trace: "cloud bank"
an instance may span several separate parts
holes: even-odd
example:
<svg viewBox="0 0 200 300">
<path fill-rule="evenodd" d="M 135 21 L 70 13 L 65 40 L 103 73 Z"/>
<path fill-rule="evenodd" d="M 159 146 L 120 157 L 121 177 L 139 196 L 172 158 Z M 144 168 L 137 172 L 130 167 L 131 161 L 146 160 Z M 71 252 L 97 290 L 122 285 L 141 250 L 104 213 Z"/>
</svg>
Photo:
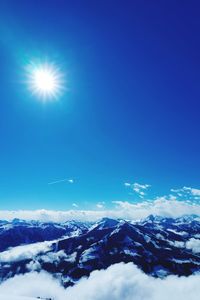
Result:
<svg viewBox="0 0 200 300">
<path fill-rule="evenodd" d="M 1 252 L 0 253 L 0 262 L 13 262 L 20 261 L 24 259 L 33 259 L 36 255 L 40 253 L 40 254 L 45 253 L 51 249 L 51 245 L 58 240 L 54 240 L 52 241 L 48 241 L 35 243 L 24 245 L 13 247 L 5 251 Z"/>
<path fill-rule="evenodd" d="M 162 300 L 175 300 L 179 299 L 184 300 L 199 300 L 200 297 L 199 286 L 200 275 L 194 275 L 187 277 L 182 277 L 170 276 L 165 279 L 157 279 L 147 276 L 134 265 L 131 263 L 126 264 L 122 263 L 110 266 L 107 270 L 96 271 L 92 272 L 89 278 L 84 278 L 77 283 L 76 285 L 65 290 L 60 284 L 58 280 L 45 273 L 31 273 L 24 275 L 17 276 L 4 282 L 0 286 L 0 295 L 4 295 L 8 294 L 11 296 L 51 298 L 55 300 L 109 300 Z M 0 296 L 0 300 L 6 299 Z"/>
<path fill-rule="evenodd" d="M 103 208 L 96 210 L 78 210 L 78 209 L 63 211 L 57 211 L 41 209 L 42 210 L 19 210 L 15 211 L 3 210 L 0 211 L 0 220 L 11 220 L 17 218 L 27 220 L 37 220 L 45 222 L 51 221 L 56 222 L 64 222 L 68 220 L 89 221 L 96 221 L 104 217 L 116 218 L 120 218 L 132 220 L 142 219 L 150 215 L 150 214 L 165 217 L 180 217 L 184 215 L 188 215 L 193 214 L 200 216 L 200 204 L 192 201 L 181 201 L 171 198 L 162 197 L 152 201 L 145 201 L 134 203 L 129 202 L 125 201 L 116 201 L 112 203 L 116 206 L 113 209 L 107 210 Z"/>
</svg>

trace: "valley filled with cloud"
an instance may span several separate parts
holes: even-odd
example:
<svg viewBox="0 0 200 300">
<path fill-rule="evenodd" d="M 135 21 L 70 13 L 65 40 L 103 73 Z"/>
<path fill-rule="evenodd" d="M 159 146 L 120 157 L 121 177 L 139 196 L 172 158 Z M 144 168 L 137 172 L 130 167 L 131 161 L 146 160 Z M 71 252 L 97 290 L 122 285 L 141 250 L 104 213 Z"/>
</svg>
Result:
<svg viewBox="0 0 200 300">
<path fill-rule="evenodd" d="M 0 285 L 0 295 L 10 295 L 8 299 L 13 300 L 17 299 L 28 300 L 26 297 L 40 297 L 45 299 L 50 298 L 56 300 L 105 300 L 109 299 L 112 300 L 167 300 L 175 300 L 179 299 L 186 300 L 190 299 L 195 300 L 199 300 L 199 287 L 200 275 L 197 274 L 186 277 L 169 276 L 164 279 L 156 279 L 146 275 L 131 263 L 126 264 L 121 263 L 112 266 L 105 270 L 97 271 L 93 271 L 89 278 L 83 278 L 75 286 L 67 288 L 66 290 L 60 285 L 59 280 L 54 278 L 46 273 L 32 273 L 24 275 L 20 275 L 6 281 Z M 0 296 L 0 300 L 7 300 L 2 296 Z"/>
</svg>

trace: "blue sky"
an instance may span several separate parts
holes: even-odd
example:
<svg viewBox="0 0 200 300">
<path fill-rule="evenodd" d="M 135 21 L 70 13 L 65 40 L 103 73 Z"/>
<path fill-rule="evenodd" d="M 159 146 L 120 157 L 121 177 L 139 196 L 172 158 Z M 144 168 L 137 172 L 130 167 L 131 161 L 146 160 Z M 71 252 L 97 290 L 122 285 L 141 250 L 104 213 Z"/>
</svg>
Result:
<svg viewBox="0 0 200 300">
<path fill-rule="evenodd" d="M 171 188 L 180 188 L 184 186 L 199 187 L 200 151 L 199 124 L 200 94 L 199 82 L 200 78 L 200 25 L 198 1 L 121 1 L 49 1 L 8 1 L 0 3 L 0 78 L 1 82 L 0 95 L 0 209 L 69 209 L 75 203 L 84 209 L 95 207 L 96 203 L 104 201 L 109 208 L 112 201 L 136 201 L 140 199 L 137 195 L 130 194 L 125 182 L 151 185 L 148 198 L 167 194 Z M 66 78 L 66 91 L 58 100 L 44 103 L 30 93 L 25 83 L 26 77 L 25 67 L 29 61 L 46 59 L 60 66 Z M 67 181 L 51 185 L 47 183 L 61 179 L 74 179 L 74 184 Z"/>
</svg>

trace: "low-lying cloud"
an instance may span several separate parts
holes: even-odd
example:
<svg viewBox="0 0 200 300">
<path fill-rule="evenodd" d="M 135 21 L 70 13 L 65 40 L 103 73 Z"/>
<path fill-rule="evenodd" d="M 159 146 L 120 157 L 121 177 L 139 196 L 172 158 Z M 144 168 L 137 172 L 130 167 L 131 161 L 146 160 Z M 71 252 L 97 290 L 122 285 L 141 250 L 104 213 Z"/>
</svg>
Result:
<svg viewBox="0 0 200 300">
<path fill-rule="evenodd" d="M 190 240 L 186 242 L 186 248 L 191 250 L 195 253 L 200 253 L 200 239 L 191 238 Z"/>
<path fill-rule="evenodd" d="M 0 300 L 38 300 L 38 298 L 29 297 L 17 296 L 2 295 L 0 295 Z"/>
<path fill-rule="evenodd" d="M 51 248 L 51 244 L 55 241 L 44 241 L 46 242 L 41 242 L 25 245 L 14 247 L 2 252 L 0 252 L 0 262 L 14 262 L 19 261 L 25 259 L 31 259 L 35 257 L 38 253 L 44 253 L 50 250 Z"/>
<path fill-rule="evenodd" d="M 51 276 L 44 272 L 39 273 L 33 272 L 23 275 L 19 275 L 7 280 L 0 285 L 0 300 L 4 300 L 3 295 L 8 295 L 13 298 L 16 296 L 37 298 L 38 297 L 46 299 L 47 298 L 51 298 L 57 300 L 64 300 L 66 297 L 66 292 L 59 282 L 59 281 L 55 279 Z"/>
<path fill-rule="evenodd" d="M 20 275 L 6 281 L 0 285 L 0 299 L 3 300 L 1 296 L 8 294 L 11 296 L 50 298 L 56 300 L 118 300 L 169 300 L 175 300 L 179 299 L 184 300 L 199 300 L 200 297 L 199 286 L 200 275 L 192 275 L 188 277 L 183 277 L 169 276 L 164 279 L 156 279 L 146 275 L 131 263 L 126 264 L 122 263 L 110 266 L 107 270 L 96 271 L 92 272 L 89 278 L 82 278 L 75 286 L 67 288 L 66 290 L 61 286 L 58 280 L 43 272 L 41 273 L 31 273 L 24 275 Z"/>
</svg>

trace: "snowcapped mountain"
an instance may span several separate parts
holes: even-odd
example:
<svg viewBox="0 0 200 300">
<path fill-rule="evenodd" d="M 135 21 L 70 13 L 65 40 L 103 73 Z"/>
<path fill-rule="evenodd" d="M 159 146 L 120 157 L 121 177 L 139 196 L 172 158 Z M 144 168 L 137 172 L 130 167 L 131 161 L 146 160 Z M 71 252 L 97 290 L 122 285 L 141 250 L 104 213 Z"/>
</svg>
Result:
<svg viewBox="0 0 200 300">
<path fill-rule="evenodd" d="M 11 222 L 1 221 L 0 226 L 0 278 L 3 280 L 12 277 L 16 274 L 23 274 L 32 271 L 38 271 L 45 270 L 60 279 L 65 287 L 72 285 L 82 277 L 87 276 L 94 270 L 104 269 L 115 263 L 123 262 L 127 263 L 132 262 L 147 274 L 156 277 L 164 277 L 170 274 L 181 275 L 187 276 L 200 271 L 200 221 L 199 217 L 193 215 L 175 219 L 152 216 L 140 221 L 136 221 L 116 220 L 105 218 L 96 223 L 84 223 L 73 221 L 60 224 L 53 223 L 29 222 L 18 220 Z"/>
<path fill-rule="evenodd" d="M 11 222 L 5 221 L 0 221 L 0 251 L 4 251 L 9 247 L 13 247 L 18 246 L 23 244 L 27 244 L 39 242 L 48 241 L 60 238 L 63 236 L 78 235 L 85 233 L 88 229 L 89 224 L 84 224 L 80 222 L 69 221 L 61 224 L 49 222 L 47 223 L 36 221 L 31 221 L 29 222 L 17 219 L 15 219 Z"/>
</svg>

